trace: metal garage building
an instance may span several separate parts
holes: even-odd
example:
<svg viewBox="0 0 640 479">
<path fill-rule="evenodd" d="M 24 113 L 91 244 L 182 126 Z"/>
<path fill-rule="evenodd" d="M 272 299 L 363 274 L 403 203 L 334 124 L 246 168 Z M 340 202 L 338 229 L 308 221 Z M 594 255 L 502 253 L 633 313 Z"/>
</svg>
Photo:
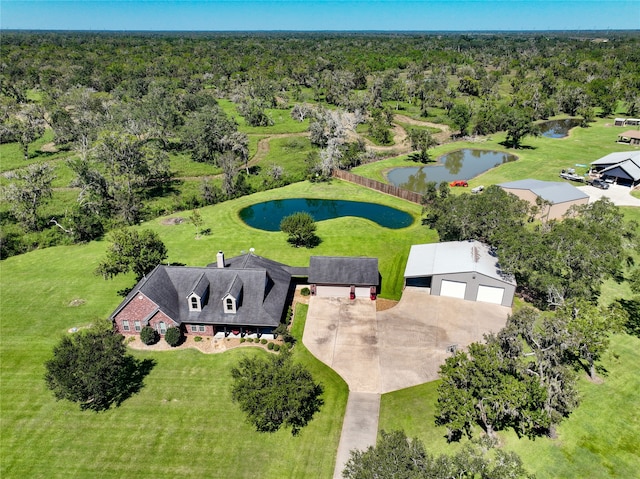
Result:
<svg viewBox="0 0 640 479">
<path fill-rule="evenodd" d="M 350 298 L 352 299 L 365 297 L 375 299 L 380 280 L 377 258 L 359 257 L 341 257 L 311 256 L 310 261 L 308 281 L 313 295 Z"/>
<path fill-rule="evenodd" d="M 566 212 L 573 206 L 584 205 L 588 204 L 589 200 L 589 195 L 575 187 L 567 183 L 561 182 L 551 182 L 532 179 L 527 179 L 499 184 L 502 189 L 528 202 L 532 205 L 537 205 L 537 198 L 544 200 L 544 203 L 538 205 L 540 209 L 537 215 L 538 218 L 553 219 L 561 219 Z"/>
<path fill-rule="evenodd" d="M 412 245 L 404 274 L 406 286 L 427 287 L 432 295 L 446 296 L 473 301 L 481 301 L 511 307 L 516 287 L 515 280 L 501 271 L 496 256 L 492 254 L 488 246 L 477 241 L 460 241 L 429 244 Z"/>
</svg>

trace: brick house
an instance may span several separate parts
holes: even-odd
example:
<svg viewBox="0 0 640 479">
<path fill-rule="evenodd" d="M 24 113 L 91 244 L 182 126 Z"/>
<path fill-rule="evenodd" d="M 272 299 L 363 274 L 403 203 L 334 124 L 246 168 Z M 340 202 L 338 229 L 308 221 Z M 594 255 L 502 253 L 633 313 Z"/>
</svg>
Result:
<svg viewBox="0 0 640 479">
<path fill-rule="evenodd" d="M 283 318 L 291 289 L 291 272 L 306 272 L 307 268 L 293 268 L 250 253 L 226 260 L 220 251 L 216 262 L 205 267 L 192 267 L 159 265 L 138 283 L 112 314 L 111 318 L 117 331 L 125 335 L 139 334 L 142 328 L 148 325 L 152 327 L 162 336 L 169 327 L 180 327 L 184 335 L 213 336 L 217 334 L 229 335 L 268 334 L 277 328 Z"/>
</svg>

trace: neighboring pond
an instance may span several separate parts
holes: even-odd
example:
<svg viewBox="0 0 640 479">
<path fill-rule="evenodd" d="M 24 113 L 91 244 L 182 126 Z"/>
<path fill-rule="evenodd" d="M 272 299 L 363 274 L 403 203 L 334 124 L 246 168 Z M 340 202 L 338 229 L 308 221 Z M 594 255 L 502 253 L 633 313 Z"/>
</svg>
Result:
<svg viewBox="0 0 640 479">
<path fill-rule="evenodd" d="M 468 180 L 492 168 L 508 162 L 514 161 L 518 158 L 511 154 L 495 151 L 468 149 L 461 149 L 437 158 L 437 164 L 418 167 L 405 167 L 392 169 L 387 175 L 389 182 L 401 188 L 419 193 L 424 193 L 428 182 L 434 181 L 438 183 L 443 181 L 450 182 L 456 180 Z"/>
<path fill-rule="evenodd" d="M 349 216 L 361 217 L 373 221 L 386 228 L 397 229 L 409 226 L 413 223 L 413 217 L 409 214 L 400 210 L 379 204 L 341 200 L 313 199 L 296 198 L 294 199 L 274 200 L 252 205 L 241 210 L 238 215 L 245 223 L 252 227 L 268 231 L 280 231 L 280 221 L 285 217 L 297 212 L 308 212 L 317 221 Z"/>
<path fill-rule="evenodd" d="M 581 120 L 569 118 L 571 119 L 553 120 L 544 122 L 538 125 L 539 127 L 541 136 L 549 138 L 561 138 L 566 137 L 571 129 L 581 124 Z"/>
</svg>

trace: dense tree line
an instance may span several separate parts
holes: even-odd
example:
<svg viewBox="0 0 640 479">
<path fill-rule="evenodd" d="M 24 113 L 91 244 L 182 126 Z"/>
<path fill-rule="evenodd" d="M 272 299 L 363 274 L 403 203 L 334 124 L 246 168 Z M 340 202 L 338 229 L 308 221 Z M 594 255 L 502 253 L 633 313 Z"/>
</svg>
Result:
<svg viewBox="0 0 640 479">
<path fill-rule="evenodd" d="M 527 135 L 536 134 L 531 121 L 560 113 L 582 116 L 586 124 L 596 114 L 609 115 L 622 104 L 630 117 L 640 112 L 640 74 L 637 69 L 639 37 L 633 33 L 609 35 L 606 42 L 593 36 L 503 34 L 497 35 L 355 34 L 113 34 L 4 32 L 0 50 L 0 142 L 18 142 L 25 160 L 34 156 L 30 146 L 50 127 L 57 148 L 70 152 L 75 177 L 69 186 L 79 189 L 79 199 L 53 220 L 38 216 L 48 195 L 32 190 L 24 193 L 39 201 L 3 214 L 2 256 L 26 250 L 29 235 L 46 244 L 65 241 L 86 241 L 114 227 L 135 223 L 160 213 L 148 208 L 150 200 L 177 192 L 166 157 L 176 154 L 213 165 L 219 173 L 214 181 L 203 182 L 200 193 L 186 198 L 174 207 L 189 209 L 305 178 L 288 176 L 282 167 L 265 168 L 260 181 L 250 178 L 248 138 L 218 104 L 220 99 L 231 100 L 248 127 L 269 127 L 278 108 L 300 121 L 308 121 L 312 146 L 307 177 L 314 179 L 326 179 L 334 168 L 350 168 L 372 157 L 362 141 L 354 141 L 356 126 L 364 123 L 367 138 L 378 144 L 390 143 L 393 114 L 401 108 L 418 107 L 424 116 L 448 124 L 460 135 L 507 131 L 507 145 L 518 148 Z M 409 135 L 416 161 L 428 162 L 428 149 L 436 143 L 418 129 Z M 34 173 L 16 169 L 11 174 L 18 180 Z M 17 184 L 18 189 L 27 189 L 28 181 Z"/>
</svg>

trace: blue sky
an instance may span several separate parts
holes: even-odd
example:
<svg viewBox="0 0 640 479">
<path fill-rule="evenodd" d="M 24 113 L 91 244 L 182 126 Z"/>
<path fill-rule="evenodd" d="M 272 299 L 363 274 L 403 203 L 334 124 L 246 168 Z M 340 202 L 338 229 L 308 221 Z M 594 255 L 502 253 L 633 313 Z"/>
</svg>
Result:
<svg viewBox="0 0 640 479">
<path fill-rule="evenodd" d="M 237 30 L 387 30 L 440 31 L 505 30 L 573 30 L 640 29 L 640 0 L 518 0 L 506 1 L 484 0 L 379 0 L 375 1 L 351 0 L 253 0 L 196 1 L 190 0 L 74 0 L 70 1 L 48 0 L 0 0 L 0 29 L 114 30 L 232 31 Z"/>
</svg>

